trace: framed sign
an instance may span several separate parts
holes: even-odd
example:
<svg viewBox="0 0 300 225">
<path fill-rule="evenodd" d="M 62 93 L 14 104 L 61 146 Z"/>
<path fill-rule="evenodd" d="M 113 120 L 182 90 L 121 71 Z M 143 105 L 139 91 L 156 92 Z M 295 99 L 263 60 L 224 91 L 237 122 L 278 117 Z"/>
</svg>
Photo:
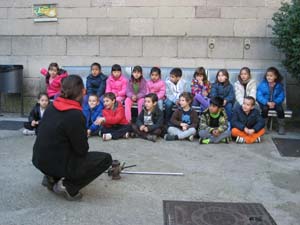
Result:
<svg viewBox="0 0 300 225">
<path fill-rule="evenodd" d="M 57 17 L 57 11 L 56 4 L 36 4 L 34 5 L 33 6 L 33 12 L 35 19 L 34 17 L 34 22 L 55 22 L 58 20 Z"/>
</svg>

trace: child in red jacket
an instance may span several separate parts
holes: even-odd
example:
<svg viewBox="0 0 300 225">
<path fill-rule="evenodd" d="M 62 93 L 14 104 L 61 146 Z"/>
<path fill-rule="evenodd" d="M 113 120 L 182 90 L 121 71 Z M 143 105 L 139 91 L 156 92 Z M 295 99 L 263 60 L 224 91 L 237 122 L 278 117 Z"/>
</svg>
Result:
<svg viewBox="0 0 300 225">
<path fill-rule="evenodd" d="M 101 130 L 103 141 L 105 141 L 113 139 L 118 139 L 122 137 L 127 138 L 125 139 L 129 138 L 129 134 L 132 130 L 131 127 L 125 117 L 124 107 L 123 106 L 121 102 L 117 101 L 116 102 L 116 97 L 114 93 L 110 92 L 104 94 L 103 99 L 104 103 L 104 107 L 105 107 L 102 112 L 103 116 L 98 118 L 95 123 L 98 125 L 102 125 L 102 129 Z"/>
<path fill-rule="evenodd" d="M 59 96 L 61 88 L 61 83 L 62 79 L 68 76 L 67 72 L 64 70 L 59 68 L 59 67 L 57 63 L 50 63 L 48 70 L 44 68 L 41 69 L 41 74 L 45 76 L 45 78 L 47 90 L 48 97 L 52 100 Z"/>
</svg>

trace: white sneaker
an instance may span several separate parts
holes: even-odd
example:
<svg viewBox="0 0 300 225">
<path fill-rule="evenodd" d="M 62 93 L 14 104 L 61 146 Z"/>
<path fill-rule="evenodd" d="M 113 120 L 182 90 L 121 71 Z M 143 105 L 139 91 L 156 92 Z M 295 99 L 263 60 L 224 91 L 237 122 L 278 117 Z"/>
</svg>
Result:
<svg viewBox="0 0 300 225">
<path fill-rule="evenodd" d="M 112 139 L 112 134 L 110 133 L 106 133 L 102 135 L 103 141 L 107 141 Z"/>
<path fill-rule="evenodd" d="M 243 144 L 241 143 L 245 143 L 245 142 L 244 138 L 243 138 L 239 136 L 237 136 L 236 141 L 236 143 Z"/>
<path fill-rule="evenodd" d="M 27 136 L 31 136 L 35 135 L 35 131 L 33 130 L 24 129 L 22 132 L 23 134 Z"/>
<path fill-rule="evenodd" d="M 129 132 L 126 132 L 124 136 L 123 137 L 123 138 L 128 139 L 130 135 Z"/>
<path fill-rule="evenodd" d="M 261 138 L 259 137 L 258 137 L 255 142 L 256 143 L 260 143 L 261 142 Z"/>
<path fill-rule="evenodd" d="M 193 142 L 194 140 L 194 135 L 190 135 L 188 138 L 189 141 Z"/>
</svg>

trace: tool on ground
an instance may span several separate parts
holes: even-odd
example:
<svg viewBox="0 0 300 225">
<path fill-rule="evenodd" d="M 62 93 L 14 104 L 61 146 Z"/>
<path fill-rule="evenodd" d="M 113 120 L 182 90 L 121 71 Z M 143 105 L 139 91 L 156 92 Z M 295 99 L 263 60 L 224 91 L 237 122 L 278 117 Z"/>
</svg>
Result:
<svg viewBox="0 0 300 225">
<path fill-rule="evenodd" d="M 110 176 L 111 176 L 113 180 L 117 180 L 121 179 L 120 173 L 121 174 L 127 174 L 146 175 L 160 175 L 179 176 L 183 176 L 184 174 L 185 173 L 180 173 L 162 172 L 158 172 L 140 171 L 123 171 L 124 169 L 129 168 L 135 167 L 136 165 L 125 166 L 125 162 L 121 165 L 120 161 L 118 160 L 113 160 L 112 165 L 108 170 L 107 172 L 109 177 Z"/>
</svg>

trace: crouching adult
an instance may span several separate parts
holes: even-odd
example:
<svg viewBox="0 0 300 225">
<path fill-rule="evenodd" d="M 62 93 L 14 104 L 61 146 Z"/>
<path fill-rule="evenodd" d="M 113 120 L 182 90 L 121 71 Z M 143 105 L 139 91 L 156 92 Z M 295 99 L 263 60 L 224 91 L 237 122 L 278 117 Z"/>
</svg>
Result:
<svg viewBox="0 0 300 225">
<path fill-rule="evenodd" d="M 76 75 L 70 75 L 62 81 L 61 95 L 54 100 L 53 104 L 48 107 L 43 116 L 43 123 L 40 124 L 39 131 L 33 149 L 33 156 L 32 161 L 35 167 L 39 169 L 44 175 L 42 184 L 55 193 L 59 195 L 63 195 L 67 200 L 78 200 L 83 196 L 79 191 L 95 179 L 106 170 L 108 169 L 112 162 L 111 154 L 100 152 L 88 152 L 89 148 L 86 132 L 85 119 L 82 110 L 81 104 L 85 91 L 82 79 Z"/>
</svg>

